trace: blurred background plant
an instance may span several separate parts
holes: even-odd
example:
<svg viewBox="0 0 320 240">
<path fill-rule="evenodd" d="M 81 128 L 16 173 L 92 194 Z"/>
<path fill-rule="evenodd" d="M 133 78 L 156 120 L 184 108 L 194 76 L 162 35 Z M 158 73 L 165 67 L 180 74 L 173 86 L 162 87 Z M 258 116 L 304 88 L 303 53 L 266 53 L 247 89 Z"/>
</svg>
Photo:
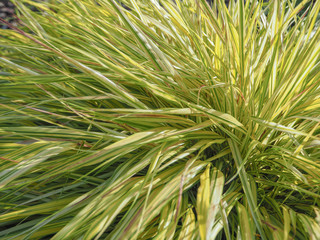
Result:
<svg viewBox="0 0 320 240">
<path fill-rule="evenodd" d="M 1 21 L 12 29 L 0 29 L 0 85 L 0 239 L 240 239 L 309 239 L 320 240 L 320 127 L 320 54 L 319 1 L 230 1 L 227 7 L 223 0 L 213 2 L 186 0 L 182 1 L 128 0 L 119 2 L 112 0 L 80 0 L 46 1 L 16 0 L 17 16 L 21 20 L 17 26 Z"/>
</svg>

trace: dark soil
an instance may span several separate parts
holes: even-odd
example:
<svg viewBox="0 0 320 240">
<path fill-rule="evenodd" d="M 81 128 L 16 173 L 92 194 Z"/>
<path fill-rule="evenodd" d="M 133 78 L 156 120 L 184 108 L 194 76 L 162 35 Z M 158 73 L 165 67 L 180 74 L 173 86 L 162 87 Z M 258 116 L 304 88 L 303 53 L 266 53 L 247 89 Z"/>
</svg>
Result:
<svg viewBox="0 0 320 240">
<path fill-rule="evenodd" d="M 14 19 L 15 7 L 9 0 L 0 0 L 0 18 L 1 18 L 9 22 L 14 24 L 15 23 Z M 1 22 L 0 23 L 0 28 L 4 29 L 9 28 L 6 25 Z"/>
</svg>

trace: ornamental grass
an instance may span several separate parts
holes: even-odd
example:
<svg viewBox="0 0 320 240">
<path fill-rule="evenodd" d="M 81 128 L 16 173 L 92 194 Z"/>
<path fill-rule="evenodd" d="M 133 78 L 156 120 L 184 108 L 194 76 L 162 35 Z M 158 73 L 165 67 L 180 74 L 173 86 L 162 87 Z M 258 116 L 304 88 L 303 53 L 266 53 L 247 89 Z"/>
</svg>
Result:
<svg viewBox="0 0 320 240">
<path fill-rule="evenodd" d="M 17 25 L 4 22 L 11 30 L 0 29 L 0 239 L 107 240 L 141 239 L 220 240 L 263 240 L 320 239 L 320 31 L 318 18 L 320 7 L 320 1 L 275 0 L 271 1 L 231 1 L 227 7 L 223 0 L 217 0 L 211 5 L 204 0 L 122 0 L 55 0 L 45 1 L 15 0 Z"/>
</svg>

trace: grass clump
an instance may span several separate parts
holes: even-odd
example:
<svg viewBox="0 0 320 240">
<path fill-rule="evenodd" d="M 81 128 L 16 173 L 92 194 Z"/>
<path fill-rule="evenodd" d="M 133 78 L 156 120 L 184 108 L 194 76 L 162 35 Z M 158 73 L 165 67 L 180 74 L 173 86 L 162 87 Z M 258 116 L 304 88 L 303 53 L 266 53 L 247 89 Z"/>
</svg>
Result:
<svg viewBox="0 0 320 240">
<path fill-rule="evenodd" d="M 320 239 L 320 147 L 320 71 L 320 30 L 316 22 L 320 7 L 320 0 L 309 6 L 306 0 L 298 4 L 294 1 L 230 1 L 228 8 L 221 0 L 210 6 L 205 0 L 163 1 L 131 0 L 121 1 L 122 5 L 113 0 L 73 0 L 37 2 L 26 0 L 16 0 L 15 4 L 19 10 L 20 26 L 1 31 L 0 84 L 0 192 L 1 212 L 0 219 L 0 239 L 229 239 Z M 30 11 L 30 4 L 39 11 Z"/>
</svg>

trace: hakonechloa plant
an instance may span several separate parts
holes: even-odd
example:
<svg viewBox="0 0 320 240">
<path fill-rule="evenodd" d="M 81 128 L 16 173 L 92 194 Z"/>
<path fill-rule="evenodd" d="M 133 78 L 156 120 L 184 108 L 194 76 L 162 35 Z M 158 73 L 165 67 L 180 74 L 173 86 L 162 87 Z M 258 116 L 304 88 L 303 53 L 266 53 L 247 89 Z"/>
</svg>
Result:
<svg viewBox="0 0 320 240">
<path fill-rule="evenodd" d="M 84 239 L 202 239 L 282 239 L 320 239 L 320 127 L 320 32 L 317 19 L 320 8 L 320 1 L 241 1 L 230 1 L 228 6 L 221 0 L 210 5 L 204 0 L 162 1 L 150 0 L 81 0 L 45 1 L 15 0 L 20 26 L 8 25 L 12 30 L 1 30 L 0 47 L 0 185 L 0 239 Z"/>
</svg>

